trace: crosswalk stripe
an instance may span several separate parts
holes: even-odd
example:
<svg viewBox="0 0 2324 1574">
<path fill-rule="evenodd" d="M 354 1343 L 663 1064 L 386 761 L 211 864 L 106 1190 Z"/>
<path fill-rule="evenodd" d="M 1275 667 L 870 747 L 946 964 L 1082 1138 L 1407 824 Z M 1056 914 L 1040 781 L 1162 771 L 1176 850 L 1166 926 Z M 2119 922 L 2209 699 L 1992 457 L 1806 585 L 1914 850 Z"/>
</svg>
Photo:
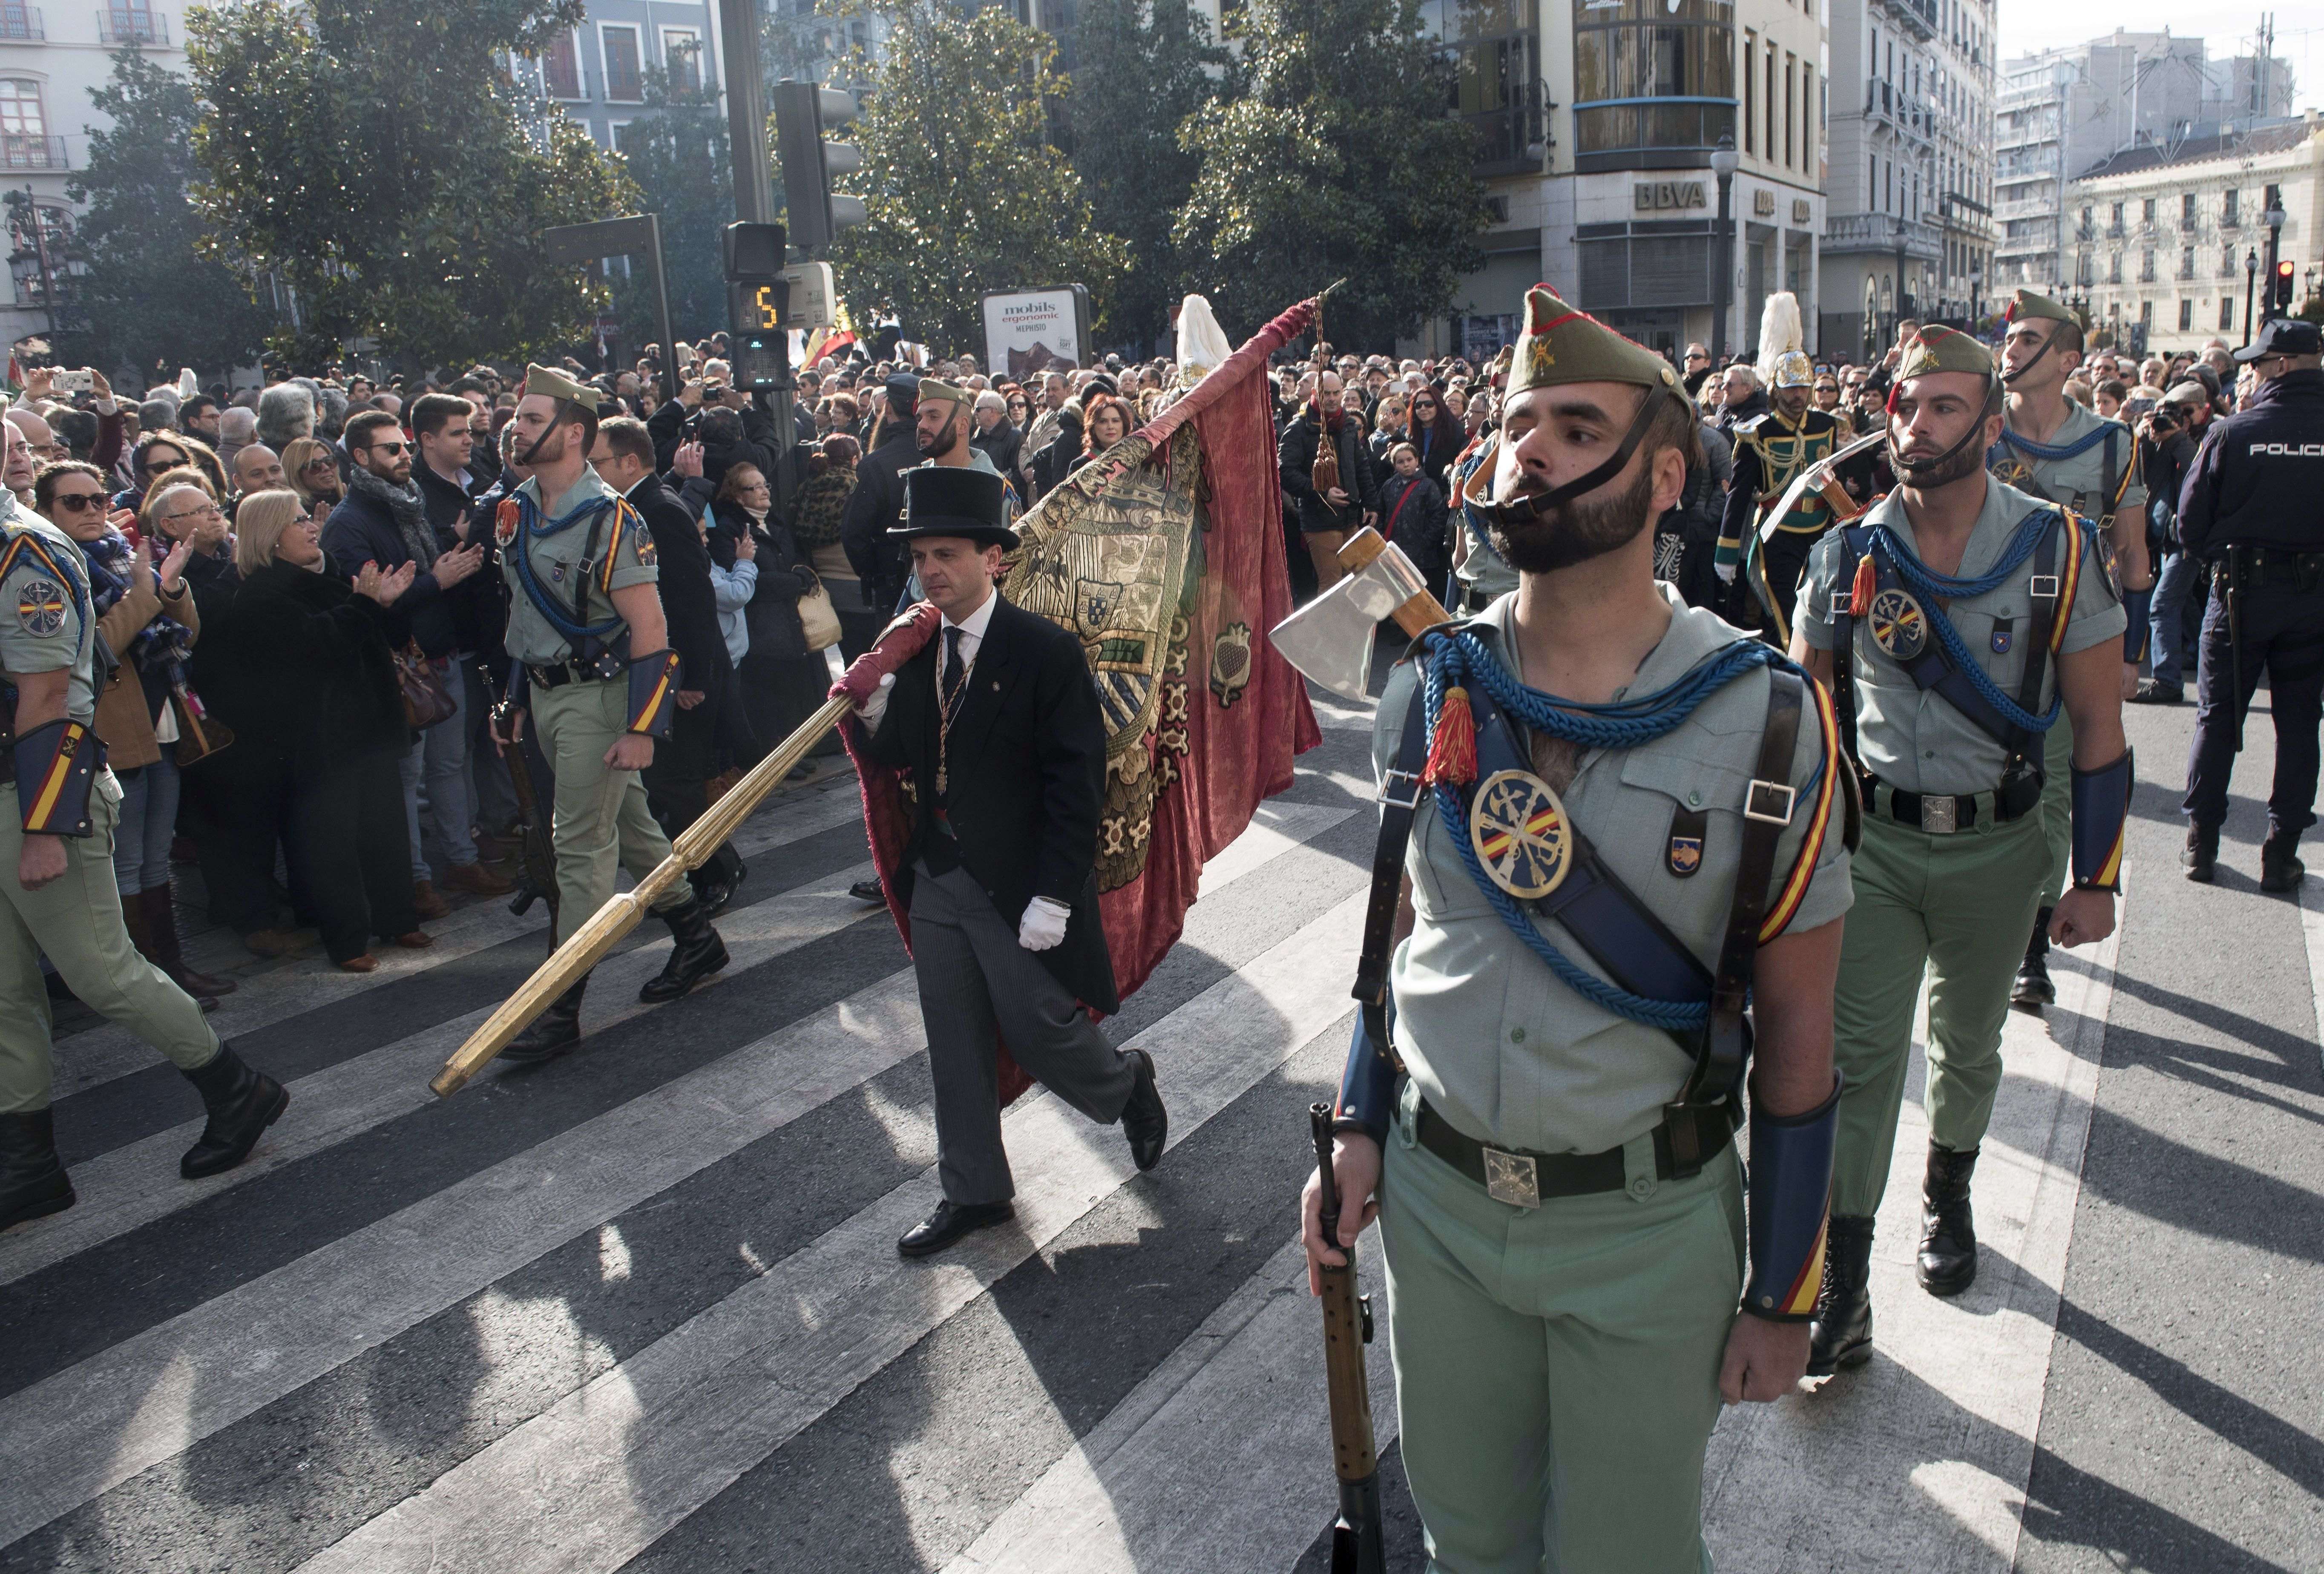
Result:
<svg viewBox="0 0 2324 1574">
<path fill-rule="evenodd" d="M 1096 1128 L 1045 1094 L 1014 1106 L 1004 1123 L 1019 1188 L 1015 1228 L 988 1232 L 926 1264 L 900 1261 L 891 1244 L 931 1203 L 933 1168 L 519 1428 L 304 1565 L 309 1570 L 377 1571 L 458 1566 L 565 1573 L 618 1568 L 1090 1210 L 1135 1173 L 1118 1132 Z M 1174 1146 L 1315 1037 L 1301 1025 L 1339 1017 L 1346 980 L 1314 958 L 1346 954 L 1360 931 L 1364 896 L 1348 897 L 1139 1036 L 1172 1045 L 1172 1143 Z M 560 1505 L 553 1517 L 511 1516 L 511 1496 Z"/>
</svg>

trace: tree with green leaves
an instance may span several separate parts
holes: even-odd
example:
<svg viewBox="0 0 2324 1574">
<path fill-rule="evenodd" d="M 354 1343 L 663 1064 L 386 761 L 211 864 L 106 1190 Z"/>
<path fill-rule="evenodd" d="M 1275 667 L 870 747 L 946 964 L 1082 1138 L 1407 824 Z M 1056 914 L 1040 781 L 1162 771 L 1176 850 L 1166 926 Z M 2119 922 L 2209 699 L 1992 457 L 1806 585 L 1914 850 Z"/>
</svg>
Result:
<svg viewBox="0 0 2324 1574">
<path fill-rule="evenodd" d="M 272 315 L 254 303 L 248 280 L 200 252 L 204 228 L 188 192 L 198 174 L 189 143 L 198 109 L 189 82 L 133 47 L 115 54 L 111 80 L 89 95 L 111 128 L 91 133 L 88 165 L 69 185 L 69 196 L 87 207 L 78 223 L 78 260 L 85 267 L 63 302 L 67 317 L 55 350 L 61 363 L 117 371 L 134 365 L 143 374 L 189 365 L 213 373 L 255 361 L 272 326 Z"/>
<path fill-rule="evenodd" d="M 881 0 L 887 37 L 853 134 L 863 152 L 863 170 L 837 183 L 864 197 L 869 222 L 841 232 L 833 254 L 843 296 L 859 325 L 893 312 L 906 337 L 928 343 L 942 352 L 982 351 L 981 297 L 991 291 L 1083 283 L 1101 308 L 1121 266 L 1122 242 L 1098 226 L 1078 174 L 1047 138 L 1047 102 L 1065 94 L 1068 84 L 1054 71 L 1054 41 L 999 6 L 964 13 L 945 0 Z"/>
<path fill-rule="evenodd" d="M 1183 135 L 1201 168 L 1173 232 L 1184 257 L 1207 259 L 1208 268 L 1190 264 L 1190 286 L 1206 292 L 1232 333 L 1250 333 L 1285 306 L 1345 278 L 1327 305 L 1323 335 L 1339 345 L 1382 347 L 1449 308 L 1459 281 L 1483 264 L 1476 239 L 1488 224 L 1471 133 L 1452 113 L 1452 69 L 1421 27 L 1416 0 L 1250 0 L 1234 36 L 1242 47 L 1229 90 L 1187 122 Z"/>
<path fill-rule="evenodd" d="M 1181 125 L 1213 104 L 1228 56 L 1213 42 L 1206 18 L 1185 0 L 1083 0 L 1075 23 L 1070 148 L 1100 229 L 1124 238 L 1128 266 L 1103 302 L 1110 334 L 1146 350 L 1168 330 L 1172 312 L 1187 289 L 1191 259 L 1183 256 L 1173 232 L 1176 215 L 1193 191 L 1201 160 L 1179 140 Z"/>
<path fill-rule="evenodd" d="M 583 0 L 474 0 L 454 8 L 411 0 L 246 0 L 241 5 L 189 10 L 185 19 L 194 91 L 209 107 L 194 130 L 193 153 L 207 176 L 193 188 L 217 258 L 287 285 L 294 320 L 276 335 L 277 346 L 308 366 L 333 358 L 346 341 L 368 336 L 407 364 L 517 358 L 558 349 L 583 337 L 604 291 L 576 268 L 544 259 L 539 231 L 630 211 L 634 198 L 616 166 L 562 114 L 546 113 L 505 71 L 503 51 L 533 56 L 584 16 Z"/>
<path fill-rule="evenodd" d="M 721 232 L 734 218 L 729 137 L 720 94 L 714 86 L 690 87 L 657 67 L 647 70 L 643 98 L 649 112 L 622 127 L 620 158 L 647 208 L 658 215 L 673 330 L 681 337 L 698 337 L 726 327 Z M 625 344 L 642 345 L 658 338 L 656 307 L 647 271 L 635 265 L 614 287 L 615 309 Z"/>
</svg>

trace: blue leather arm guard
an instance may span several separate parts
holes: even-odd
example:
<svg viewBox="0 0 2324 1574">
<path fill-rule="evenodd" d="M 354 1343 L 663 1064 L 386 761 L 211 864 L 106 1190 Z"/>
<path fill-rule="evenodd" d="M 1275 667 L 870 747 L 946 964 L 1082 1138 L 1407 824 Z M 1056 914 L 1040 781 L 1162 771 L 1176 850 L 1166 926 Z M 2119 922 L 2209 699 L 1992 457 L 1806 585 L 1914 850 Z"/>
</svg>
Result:
<svg viewBox="0 0 2324 1574">
<path fill-rule="evenodd" d="M 2125 590 L 2122 594 L 2122 603 L 2129 621 L 2124 637 L 2124 660 L 2134 666 L 2145 658 L 2151 636 L 2151 609 L 2153 590 L 2150 587 L 2143 590 Z"/>
<path fill-rule="evenodd" d="M 521 661 L 512 661 L 503 702 L 514 710 L 529 710 L 531 682 L 530 666 Z"/>
<path fill-rule="evenodd" d="M 1355 1024 L 1349 1054 L 1334 1109 L 1333 1130 L 1361 1129 L 1384 1145 L 1395 1114 L 1397 1069 L 1390 1057 L 1374 1045 L 1360 1012 Z"/>
<path fill-rule="evenodd" d="M 667 649 L 634 658 L 628 667 L 628 733 L 660 738 L 669 735 L 675 710 L 681 660 L 677 651 Z"/>
<path fill-rule="evenodd" d="M 83 838 L 94 833 L 88 806 L 96 775 L 105 766 L 106 746 L 86 724 L 60 717 L 14 740 L 13 759 L 23 832 Z"/>
<path fill-rule="evenodd" d="M 1751 1266 L 1740 1310 L 1772 1321 L 1804 1321 L 1812 1315 L 1822 1277 L 1841 1080 L 1836 1072 L 1831 1095 L 1815 1109 L 1795 1117 L 1775 1118 L 1754 1102 L 1749 1132 L 1748 1220 Z"/>
<path fill-rule="evenodd" d="M 2071 870 L 2075 888 L 2118 890 L 2126 818 L 2134 777 L 2132 751 L 2128 750 L 2113 764 L 2087 772 L 2076 767 L 2071 772 Z"/>
</svg>

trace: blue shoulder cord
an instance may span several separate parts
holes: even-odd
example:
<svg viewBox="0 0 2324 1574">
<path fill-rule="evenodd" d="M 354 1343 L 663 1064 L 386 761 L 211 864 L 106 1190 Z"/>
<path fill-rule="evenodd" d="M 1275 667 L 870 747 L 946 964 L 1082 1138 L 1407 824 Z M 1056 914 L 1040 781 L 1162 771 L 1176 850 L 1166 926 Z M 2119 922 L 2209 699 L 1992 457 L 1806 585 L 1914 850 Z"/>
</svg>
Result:
<svg viewBox="0 0 2324 1574">
<path fill-rule="evenodd" d="M 2029 515 L 1993 566 L 1983 575 L 1970 579 L 1942 575 L 1928 568 L 1888 525 L 1875 522 L 1868 529 L 1870 543 L 1888 557 L 1906 588 L 1925 600 L 1974 597 L 1997 589 L 2026 564 L 2052 522 L 2064 522 L 2058 510 L 2046 508 Z M 1972 657 L 1949 617 L 1932 604 L 1926 609 L 1928 619 L 1952 665 L 1965 674 L 1974 689 L 2009 725 L 2032 733 L 2044 733 L 2054 726 L 2061 709 L 2062 692 L 2054 692 L 2049 710 L 2036 717 L 2003 693 Z M 2078 557 L 2082 549 L 2082 538 L 2078 530 L 2071 548 Z M 2045 640 L 2050 631 L 2036 631 Z"/>
<path fill-rule="evenodd" d="M 1421 666 L 1425 722 L 1433 738 L 1446 690 L 1471 676 L 1502 711 L 1533 730 L 1590 748 L 1633 749 L 1667 734 L 1686 720 L 1703 700 L 1748 671 L 1762 667 L 1792 668 L 1787 658 L 1757 640 L 1738 640 L 1708 656 L 1667 686 L 1645 696 L 1596 704 L 1570 701 L 1526 686 L 1517 680 L 1472 633 L 1431 636 L 1431 655 Z M 1512 896 L 1492 882 L 1476 851 L 1470 833 L 1467 801 L 1461 791 L 1440 782 L 1434 786 L 1438 813 L 1472 879 L 1507 925 L 1572 990 L 1608 1011 L 1649 1026 L 1679 1033 L 1700 1027 L 1709 1019 L 1709 1002 L 1674 1002 L 1632 994 L 1587 971 L 1551 943 Z M 1827 762 L 1819 758 L 1814 775 L 1800 796 L 1813 798 Z"/>
<path fill-rule="evenodd" d="M 533 605 L 569 644 L 584 637 L 601 640 L 623 625 L 617 612 L 603 623 L 586 625 L 574 622 L 558 603 L 540 585 L 525 547 L 530 540 L 558 535 L 586 518 L 593 518 L 606 507 L 619 508 L 619 498 L 596 498 L 582 504 L 563 518 L 540 524 L 540 511 L 536 501 L 520 490 L 515 494 L 520 520 L 512 545 L 516 548 L 512 556 L 519 580 Z M 607 542 L 608 552 L 618 550 L 619 540 Z M 590 565 L 578 566 L 585 575 L 590 572 Z"/>
</svg>

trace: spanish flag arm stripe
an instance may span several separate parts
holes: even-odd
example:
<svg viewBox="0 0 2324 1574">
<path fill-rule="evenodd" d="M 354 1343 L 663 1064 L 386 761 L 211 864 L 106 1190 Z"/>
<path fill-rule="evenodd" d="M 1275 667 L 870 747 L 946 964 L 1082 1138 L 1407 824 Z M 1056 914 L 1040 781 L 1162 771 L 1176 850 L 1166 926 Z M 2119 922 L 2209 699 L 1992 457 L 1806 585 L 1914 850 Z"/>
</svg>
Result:
<svg viewBox="0 0 2324 1574">
<path fill-rule="evenodd" d="M 58 801 L 71 773 L 74 757 L 60 751 L 51 761 L 36 792 L 25 829 L 42 832 L 49 827 Z"/>
<path fill-rule="evenodd" d="M 1828 1235 L 1828 1215 L 1825 1223 L 1820 1227 L 1815 1243 L 1794 1282 L 1784 1297 L 1778 1311 L 1784 1315 L 1793 1317 L 1812 1314 L 1822 1278 Z"/>
<path fill-rule="evenodd" d="M 1798 855 L 1781 896 L 1764 921 L 1758 934 L 1759 943 L 1766 944 L 1781 934 L 1796 914 L 1812 882 L 1828 830 L 1840 773 L 1849 766 L 1840 748 L 1836 718 L 1829 692 L 1820 684 L 1810 682 L 1817 710 L 1820 735 L 1826 768 L 1821 774 L 1816 803 Z"/>
<path fill-rule="evenodd" d="M 2061 514 L 2068 538 L 2059 605 L 2055 613 L 2050 644 L 2053 655 L 2061 650 L 2063 640 L 2069 629 L 2077 595 L 2084 552 L 2095 548 L 2091 536 L 2081 529 L 2078 521 L 2070 511 Z"/>
</svg>

